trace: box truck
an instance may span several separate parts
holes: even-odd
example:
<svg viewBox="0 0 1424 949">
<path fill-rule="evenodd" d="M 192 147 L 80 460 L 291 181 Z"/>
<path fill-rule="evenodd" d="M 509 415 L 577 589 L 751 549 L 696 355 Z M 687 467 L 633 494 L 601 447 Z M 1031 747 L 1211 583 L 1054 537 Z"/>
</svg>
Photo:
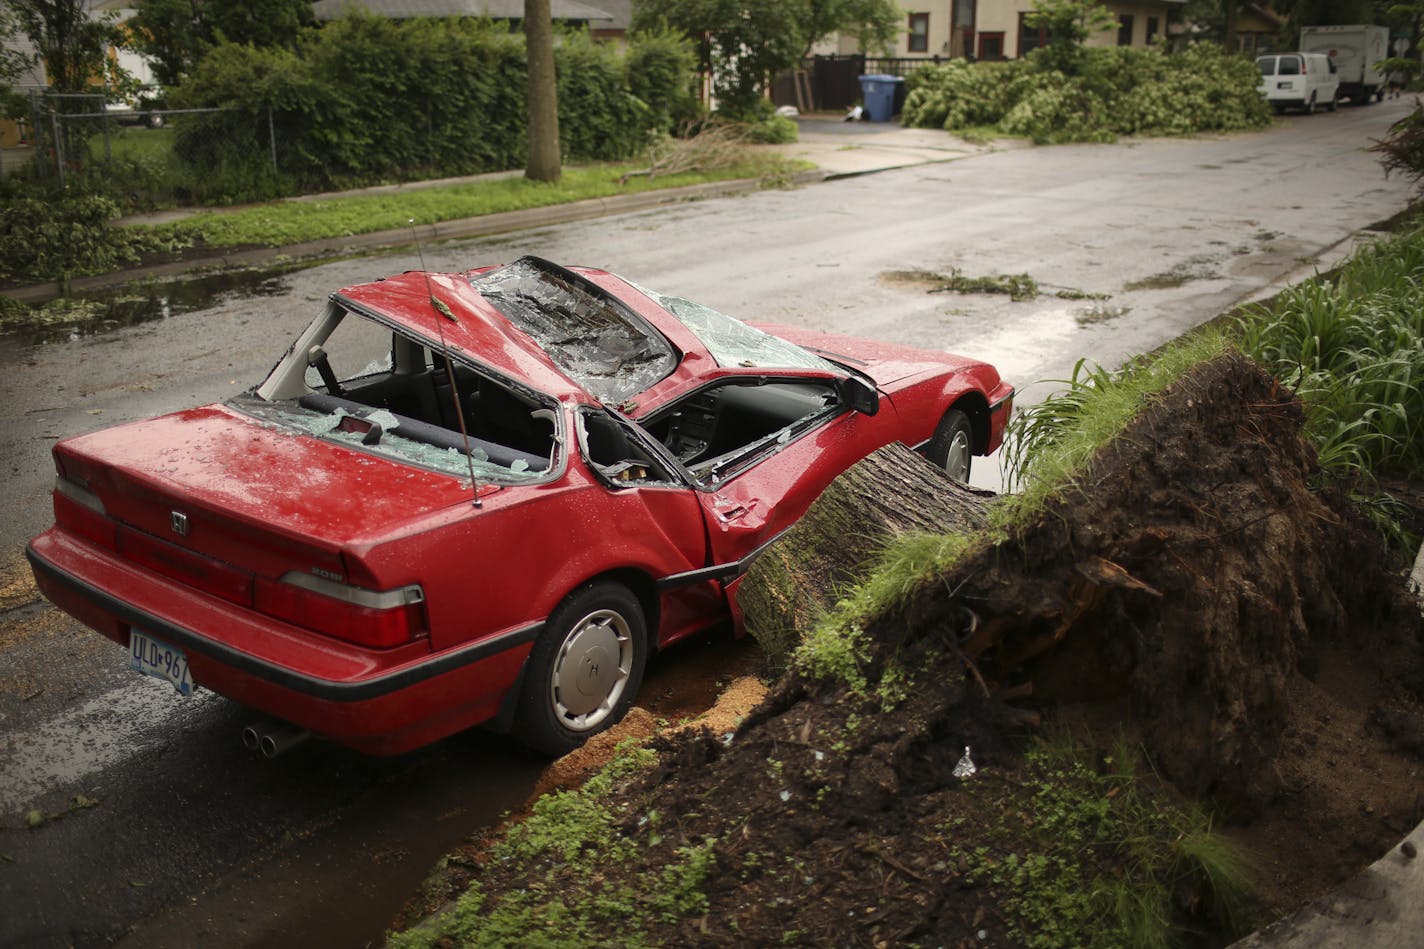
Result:
<svg viewBox="0 0 1424 949">
<path fill-rule="evenodd" d="M 1335 63 L 1340 82 L 1339 95 L 1350 99 L 1353 104 L 1362 105 L 1383 99 L 1386 77 L 1375 65 L 1388 56 L 1389 31 L 1387 27 L 1372 25 L 1337 25 L 1333 26 L 1302 26 L 1299 46 L 1302 52 L 1321 53 L 1330 56 Z"/>
</svg>

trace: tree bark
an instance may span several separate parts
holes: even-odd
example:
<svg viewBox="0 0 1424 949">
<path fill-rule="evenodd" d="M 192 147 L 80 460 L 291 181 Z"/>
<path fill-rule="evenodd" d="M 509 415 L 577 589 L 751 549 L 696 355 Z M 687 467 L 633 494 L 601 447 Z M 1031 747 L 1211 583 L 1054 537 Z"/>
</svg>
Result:
<svg viewBox="0 0 1424 949">
<path fill-rule="evenodd" d="M 805 515 L 754 561 L 741 583 L 736 597 L 748 631 L 759 640 L 771 669 L 782 670 L 802 634 L 855 583 L 864 579 L 877 554 L 893 537 L 912 532 L 944 533 L 982 530 L 993 495 L 953 481 L 946 472 L 898 442 L 877 450 L 839 476 L 810 507 Z"/>
<path fill-rule="evenodd" d="M 526 166 L 526 178 L 533 181 L 556 182 L 561 177 L 561 160 L 558 129 L 557 98 L 553 52 L 553 38 L 550 0 L 524 0 L 524 29 L 526 40 L 528 75 L 528 154 Z"/>
</svg>

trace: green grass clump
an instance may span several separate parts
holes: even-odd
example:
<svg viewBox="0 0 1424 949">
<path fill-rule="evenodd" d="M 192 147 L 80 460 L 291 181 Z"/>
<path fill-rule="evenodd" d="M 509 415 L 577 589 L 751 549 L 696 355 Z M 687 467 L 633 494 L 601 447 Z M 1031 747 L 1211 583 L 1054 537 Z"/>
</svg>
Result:
<svg viewBox="0 0 1424 949">
<path fill-rule="evenodd" d="M 715 867 L 714 839 L 675 847 L 672 858 L 664 863 L 657 881 L 638 889 L 606 882 L 601 870 L 636 858 L 643 849 L 663 843 L 662 830 L 657 813 L 651 810 L 634 836 L 619 833 L 621 816 L 609 798 L 621 779 L 652 764 L 656 755 L 646 748 L 624 745 L 608 765 L 579 789 L 553 792 L 540 797 L 528 818 L 509 827 L 502 839 L 489 849 L 487 865 L 492 873 L 509 873 L 521 885 L 501 888 L 498 900 L 476 881 L 447 912 L 422 925 L 390 936 L 387 944 L 394 949 L 427 949 L 447 939 L 464 948 L 524 945 L 573 949 L 595 945 L 642 946 L 650 940 L 638 926 L 641 919 L 671 922 L 706 911 L 705 882 Z M 618 931 L 616 940 L 606 933 Z"/>
<path fill-rule="evenodd" d="M 1356 253 L 1334 276 L 1288 288 L 1267 307 L 1257 307 L 1239 321 L 1243 349 L 1296 391 L 1307 405 L 1307 433 L 1317 444 L 1322 466 L 1333 473 L 1374 472 L 1415 479 L 1424 478 L 1424 225 L 1380 240 Z"/>
<path fill-rule="evenodd" d="M 1211 820 L 1197 806 L 1175 804 L 1137 773 L 1136 752 L 1123 742 L 1095 768 L 1086 762 L 1098 759 L 1092 750 L 1062 739 L 1038 742 L 1026 753 L 1023 779 L 997 792 L 966 781 L 965 792 L 972 795 L 1003 794 L 989 808 L 1001 817 L 992 829 L 952 827 L 952 834 L 970 842 L 956 850 L 972 881 L 998 887 L 1013 943 L 1034 949 L 1163 949 L 1194 944 L 1203 923 L 1229 935 L 1243 932 L 1251 885 L 1247 862 L 1235 845 L 1212 830 Z"/>
<path fill-rule="evenodd" d="M 750 160 L 731 168 L 654 177 L 636 177 L 620 184 L 620 176 L 637 168 L 632 165 L 600 165 L 566 169 L 558 183 L 536 183 L 519 176 L 428 188 L 410 188 L 388 193 L 354 195 L 323 200 L 274 202 L 227 212 L 202 212 L 175 223 L 156 226 L 132 225 L 136 229 L 177 241 L 198 241 L 208 247 L 280 246 L 408 227 L 412 220 L 422 225 L 498 213 L 719 181 L 784 175 L 790 167 L 779 159 Z"/>
</svg>

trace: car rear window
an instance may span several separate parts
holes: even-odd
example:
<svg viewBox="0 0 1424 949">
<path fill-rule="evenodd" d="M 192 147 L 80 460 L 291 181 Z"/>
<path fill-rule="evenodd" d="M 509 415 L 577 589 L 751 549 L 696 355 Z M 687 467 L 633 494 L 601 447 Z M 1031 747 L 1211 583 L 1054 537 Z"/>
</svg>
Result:
<svg viewBox="0 0 1424 949">
<path fill-rule="evenodd" d="M 1276 59 L 1273 55 L 1268 57 L 1261 57 L 1257 59 L 1257 64 L 1262 76 L 1267 76 L 1275 75 Z"/>
<path fill-rule="evenodd" d="M 1299 56 L 1280 56 L 1279 75 L 1299 75 L 1301 70 L 1301 61 Z"/>
</svg>

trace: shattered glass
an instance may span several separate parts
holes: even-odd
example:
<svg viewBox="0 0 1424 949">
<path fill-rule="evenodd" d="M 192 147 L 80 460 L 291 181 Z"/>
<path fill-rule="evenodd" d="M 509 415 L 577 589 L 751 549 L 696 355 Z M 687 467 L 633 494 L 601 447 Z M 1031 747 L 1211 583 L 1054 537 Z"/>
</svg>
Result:
<svg viewBox="0 0 1424 949">
<path fill-rule="evenodd" d="M 387 410 L 377 410 L 363 416 L 355 416 L 340 407 L 329 413 L 316 412 L 288 402 L 270 403 L 254 399 L 233 399 L 233 404 L 245 411 L 267 421 L 277 423 L 279 429 L 295 434 L 305 434 L 335 441 L 363 451 L 415 464 L 448 474 L 468 476 L 471 466 L 461 451 L 400 436 L 389 430 L 400 424 L 398 418 Z M 485 451 L 475 445 L 469 454 L 477 480 L 495 483 L 519 483 L 541 479 L 547 472 L 530 470 L 528 462 L 517 458 L 507 467 L 490 460 Z M 384 429 L 376 444 L 365 444 L 365 423 L 374 423 Z M 361 419 L 362 430 L 346 431 L 341 429 L 341 420 L 348 416 Z"/>
<path fill-rule="evenodd" d="M 741 367 L 798 368 L 842 372 L 839 367 L 795 344 L 752 327 L 707 306 L 679 297 L 667 295 L 633 284 L 642 292 L 672 314 L 697 336 L 719 365 L 725 367 Z"/>
<path fill-rule="evenodd" d="M 517 327 L 536 341 L 564 373 L 596 398 L 608 404 L 618 404 L 643 391 L 672 372 L 678 359 L 669 343 L 619 302 L 571 280 L 527 257 L 508 265 L 470 278 L 470 285 Z"/>
</svg>

